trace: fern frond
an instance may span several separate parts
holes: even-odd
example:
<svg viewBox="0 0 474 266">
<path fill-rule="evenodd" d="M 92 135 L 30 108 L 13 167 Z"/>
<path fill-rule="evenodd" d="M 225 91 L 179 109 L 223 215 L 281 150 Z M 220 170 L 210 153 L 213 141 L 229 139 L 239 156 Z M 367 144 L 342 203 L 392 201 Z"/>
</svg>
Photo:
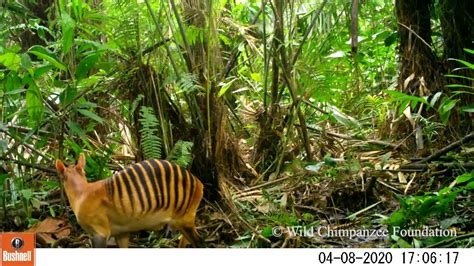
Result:
<svg viewBox="0 0 474 266">
<path fill-rule="evenodd" d="M 180 94 L 180 93 L 184 93 L 188 94 L 193 92 L 198 91 L 204 92 L 205 91 L 203 87 L 199 85 L 199 83 L 197 79 L 194 75 L 190 74 L 183 74 L 177 85 L 179 89 L 178 89 L 177 93 Z"/>
<path fill-rule="evenodd" d="M 153 109 L 150 107 L 145 106 L 141 106 L 140 111 L 140 118 L 139 120 L 141 124 L 140 132 L 141 138 L 141 145 L 144 156 L 148 159 L 157 159 L 161 158 L 162 139 L 159 136 L 159 129 L 160 125 L 158 120 L 155 115 Z"/>
<path fill-rule="evenodd" d="M 144 97 L 144 95 L 143 94 L 139 94 L 131 104 L 130 111 L 130 113 L 134 113 L 136 109 L 137 108 L 139 103 Z"/>
<path fill-rule="evenodd" d="M 185 168 L 187 168 L 190 163 L 192 159 L 192 156 L 191 151 L 193 146 L 193 142 L 178 140 L 170 152 L 167 158 L 167 160 L 168 160 L 172 161 Z"/>
</svg>

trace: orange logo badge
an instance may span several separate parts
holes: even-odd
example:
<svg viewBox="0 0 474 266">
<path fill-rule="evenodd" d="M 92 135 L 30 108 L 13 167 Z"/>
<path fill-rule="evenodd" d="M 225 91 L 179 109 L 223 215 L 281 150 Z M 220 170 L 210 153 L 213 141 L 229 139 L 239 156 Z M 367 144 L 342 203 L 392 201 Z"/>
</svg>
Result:
<svg viewBox="0 0 474 266">
<path fill-rule="evenodd" d="M 35 266 L 35 233 L 2 233 L 0 236 L 0 250 L 1 254 L 0 261 L 0 266 Z"/>
</svg>

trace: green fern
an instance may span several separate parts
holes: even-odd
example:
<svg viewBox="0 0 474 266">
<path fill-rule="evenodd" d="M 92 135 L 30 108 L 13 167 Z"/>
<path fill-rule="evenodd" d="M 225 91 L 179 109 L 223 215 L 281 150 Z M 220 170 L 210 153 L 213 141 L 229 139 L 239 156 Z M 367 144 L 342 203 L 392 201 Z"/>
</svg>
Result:
<svg viewBox="0 0 474 266">
<path fill-rule="evenodd" d="M 183 74 L 178 82 L 178 87 L 177 94 L 184 93 L 189 94 L 197 91 L 199 92 L 203 92 L 206 90 L 201 86 L 200 86 L 198 81 L 196 77 L 194 75 L 190 74 Z"/>
<path fill-rule="evenodd" d="M 159 130 L 160 124 L 154 113 L 153 108 L 145 106 L 141 106 L 140 111 L 140 118 L 139 120 L 141 124 L 140 132 L 141 138 L 141 145 L 144 156 L 148 159 L 152 158 L 157 159 L 161 158 L 162 139 L 159 136 Z"/>
<path fill-rule="evenodd" d="M 130 113 L 134 113 L 140 102 L 144 97 L 144 95 L 143 94 L 139 94 L 131 104 L 130 111 Z"/>
<path fill-rule="evenodd" d="M 170 152 L 167 158 L 167 160 L 168 160 L 172 161 L 185 168 L 187 168 L 190 163 L 192 159 L 192 156 L 191 151 L 193 146 L 193 142 L 178 140 Z"/>
</svg>

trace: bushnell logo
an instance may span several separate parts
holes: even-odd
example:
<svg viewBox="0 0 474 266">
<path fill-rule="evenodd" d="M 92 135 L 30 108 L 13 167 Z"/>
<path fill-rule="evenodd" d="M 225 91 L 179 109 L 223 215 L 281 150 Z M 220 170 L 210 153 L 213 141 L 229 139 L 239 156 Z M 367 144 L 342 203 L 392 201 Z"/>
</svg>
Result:
<svg viewBox="0 0 474 266">
<path fill-rule="evenodd" d="M 23 239 L 19 237 L 16 237 L 11 240 L 11 246 L 16 250 L 17 250 L 21 249 L 24 245 L 24 241 Z"/>
<path fill-rule="evenodd" d="M 1 233 L 0 236 L 0 266 L 35 266 L 35 233 L 27 233 L 9 232 L 7 233 Z"/>
</svg>

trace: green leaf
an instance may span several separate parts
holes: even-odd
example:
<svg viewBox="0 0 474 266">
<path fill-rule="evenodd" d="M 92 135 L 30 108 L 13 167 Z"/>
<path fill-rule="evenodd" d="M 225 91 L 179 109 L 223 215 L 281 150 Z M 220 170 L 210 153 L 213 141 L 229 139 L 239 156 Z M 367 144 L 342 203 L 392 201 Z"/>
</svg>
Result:
<svg viewBox="0 0 474 266">
<path fill-rule="evenodd" d="M 45 60 L 49 62 L 57 68 L 61 70 L 66 71 L 66 66 L 60 62 L 60 61 L 52 52 L 42 46 L 36 45 L 29 49 L 28 53 L 34 54 L 35 55 L 39 58 Z"/>
<path fill-rule="evenodd" d="M 82 0 L 72 0 L 72 9 L 77 20 L 78 19 L 80 21 L 82 17 L 83 11 Z"/>
<path fill-rule="evenodd" d="M 96 121 L 101 124 L 104 122 L 103 118 L 102 118 L 96 114 L 88 110 L 84 109 L 78 109 L 78 113 L 79 112 L 85 116 L 90 118 Z"/>
<path fill-rule="evenodd" d="M 462 175 L 457 177 L 456 179 L 456 183 L 459 184 L 469 181 L 472 179 L 474 179 L 474 173 L 468 174 L 470 173 L 466 173 Z"/>
<path fill-rule="evenodd" d="M 459 216 L 455 215 L 457 216 L 450 217 L 440 221 L 440 227 L 446 229 L 453 225 L 464 222 L 463 221 L 463 219 Z"/>
<path fill-rule="evenodd" d="M 86 77 L 87 74 L 90 69 L 93 68 L 97 61 L 99 57 L 99 55 L 98 53 L 94 53 L 87 56 L 83 59 L 81 61 L 78 65 L 76 69 L 75 75 L 78 80 L 83 78 Z"/>
<path fill-rule="evenodd" d="M 218 94 L 218 97 L 220 97 L 227 92 L 227 91 L 231 86 L 233 83 L 233 82 L 237 80 L 237 78 L 235 78 L 226 83 L 222 82 L 218 85 L 222 87 L 221 88 Z"/>
<path fill-rule="evenodd" d="M 401 248 L 413 248 L 408 242 L 401 238 L 396 241 L 398 246 Z"/>
<path fill-rule="evenodd" d="M 18 89 L 10 91 L 5 92 L 4 96 L 5 95 L 13 95 L 21 93 L 28 90 L 22 88 L 20 89 Z"/>
<path fill-rule="evenodd" d="M 449 74 L 444 75 L 447 77 L 456 78 L 471 80 L 474 80 L 474 78 L 466 77 L 461 75 Z"/>
<path fill-rule="evenodd" d="M 261 234 L 263 234 L 261 235 L 267 238 L 272 237 L 273 235 L 272 228 L 271 226 L 267 226 L 262 230 Z"/>
<path fill-rule="evenodd" d="M 22 58 L 18 55 L 14 53 L 6 53 L 2 55 L 0 55 L 0 63 L 4 65 L 9 69 L 12 70 L 17 71 L 20 65 L 21 59 Z"/>
<path fill-rule="evenodd" d="M 193 142 L 178 140 L 175 144 L 170 152 L 168 153 L 167 160 L 172 161 L 183 167 L 187 168 L 190 163 L 192 159 L 192 155 L 191 151 L 194 144 Z"/>
<path fill-rule="evenodd" d="M 6 179 L 10 178 L 9 174 L 0 174 L 0 183 L 2 184 L 6 184 L 4 183 Z M 3 187 L 5 186 L 2 186 L 4 185 L 0 186 L 0 191 L 3 191 Z"/>
<path fill-rule="evenodd" d="M 74 152 L 74 153 L 78 154 L 82 152 L 83 152 L 83 148 L 78 144 L 71 139 L 67 139 L 66 142 L 69 147 L 70 145 L 70 147 Z"/>
<path fill-rule="evenodd" d="M 40 180 L 41 186 L 45 187 L 48 191 L 49 190 L 55 189 L 60 187 L 60 186 L 59 182 L 55 181 L 44 180 Z"/>
<path fill-rule="evenodd" d="M 27 53 L 23 53 L 22 55 L 21 53 L 21 66 L 25 69 L 31 69 L 32 65 L 31 59 Z"/>
<path fill-rule="evenodd" d="M 359 122 L 354 118 L 344 113 L 340 110 L 334 106 L 331 107 L 331 112 L 334 118 L 340 123 L 350 128 L 360 128 L 361 126 Z"/>
<path fill-rule="evenodd" d="M 464 88 L 471 89 L 472 87 L 468 85 L 458 84 L 448 84 L 450 85 L 446 85 L 446 87 L 451 88 Z"/>
<path fill-rule="evenodd" d="M 31 202 L 32 207 L 36 209 L 40 209 L 41 205 L 41 201 L 39 199 L 35 198 L 31 198 L 30 202 Z"/>
<path fill-rule="evenodd" d="M 27 111 L 32 122 L 34 122 L 38 123 L 42 119 L 44 112 L 44 107 L 42 98 L 41 93 L 37 86 L 30 84 L 30 86 L 26 94 L 26 103 Z"/>
<path fill-rule="evenodd" d="M 387 47 L 391 46 L 394 42 L 395 43 L 398 38 L 398 32 L 395 32 L 393 33 L 387 37 L 384 41 L 384 45 Z"/>
<path fill-rule="evenodd" d="M 399 211 L 394 213 L 384 222 L 386 223 L 393 226 L 400 226 L 405 224 L 407 219 L 406 220 L 405 214 Z"/>
<path fill-rule="evenodd" d="M 81 138 L 85 138 L 86 136 L 86 135 L 79 125 L 75 122 L 71 121 L 67 121 L 67 125 L 72 132 L 73 133 L 81 137 Z"/>
<path fill-rule="evenodd" d="M 20 190 L 20 194 L 27 200 L 29 200 L 33 197 L 33 193 L 31 189 L 22 189 L 24 190 Z"/>
<path fill-rule="evenodd" d="M 36 79 L 40 78 L 43 74 L 47 73 L 49 70 L 53 69 L 54 66 L 50 64 L 48 64 L 43 66 L 35 68 L 34 70 L 34 74 L 33 74 L 35 79 Z"/>
<path fill-rule="evenodd" d="M 21 80 L 17 73 L 18 72 L 10 72 L 6 77 L 4 80 L 4 84 L 3 82 L 5 92 L 14 91 L 24 87 L 24 85 Z"/>
<path fill-rule="evenodd" d="M 474 54 L 474 50 L 466 48 L 463 49 L 463 50 L 471 54 Z"/>
<path fill-rule="evenodd" d="M 392 90 L 384 90 L 384 92 L 392 96 L 394 100 L 398 101 L 402 101 L 404 100 L 417 103 L 420 102 L 429 105 L 428 101 L 425 99 L 426 98 L 409 95 L 406 94 L 398 91 Z"/>
<path fill-rule="evenodd" d="M 140 116 L 139 120 L 141 124 L 140 132 L 142 139 L 141 145 L 145 158 L 153 158 L 157 159 L 161 158 L 162 139 L 159 133 L 160 124 L 154 113 L 153 108 L 145 106 L 141 106 L 140 111 Z"/>
<path fill-rule="evenodd" d="M 96 108 L 97 106 L 97 104 L 95 103 L 86 101 L 86 102 L 79 103 L 75 105 L 76 108 L 81 109 Z"/>
<path fill-rule="evenodd" d="M 457 59 L 449 59 L 447 60 L 452 60 L 460 63 L 466 66 L 471 69 L 474 69 L 474 64 L 468 62 L 463 60 Z"/>
<path fill-rule="evenodd" d="M 435 105 L 437 101 L 440 97 L 442 94 L 442 92 L 437 92 L 432 98 L 430 102 L 430 105 L 433 106 Z"/>
<path fill-rule="evenodd" d="M 69 86 L 65 88 L 59 96 L 60 101 L 63 106 L 70 104 L 75 98 L 77 94 L 77 88 L 70 86 Z"/>
<path fill-rule="evenodd" d="M 450 114 L 451 111 L 455 106 L 459 99 L 453 99 L 445 98 L 443 102 L 440 105 L 438 111 L 440 115 L 440 117 L 443 123 L 446 124 L 448 121 Z"/>
<path fill-rule="evenodd" d="M 63 34 L 62 38 L 63 48 L 63 52 L 64 54 L 68 53 L 73 44 L 74 38 L 74 34 L 75 22 L 68 14 L 64 12 L 61 17 L 62 34 Z"/>
<path fill-rule="evenodd" d="M 250 75 L 253 80 L 257 82 L 262 82 L 263 79 L 260 73 L 251 73 Z"/>
<path fill-rule="evenodd" d="M 469 190 L 470 190 L 474 189 L 474 181 L 469 182 L 466 186 L 465 184 L 464 189 Z"/>
<path fill-rule="evenodd" d="M 461 107 L 460 110 L 461 111 L 463 112 L 474 113 L 474 107 L 469 107 L 465 106 L 467 107 Z"/>
</svg>

